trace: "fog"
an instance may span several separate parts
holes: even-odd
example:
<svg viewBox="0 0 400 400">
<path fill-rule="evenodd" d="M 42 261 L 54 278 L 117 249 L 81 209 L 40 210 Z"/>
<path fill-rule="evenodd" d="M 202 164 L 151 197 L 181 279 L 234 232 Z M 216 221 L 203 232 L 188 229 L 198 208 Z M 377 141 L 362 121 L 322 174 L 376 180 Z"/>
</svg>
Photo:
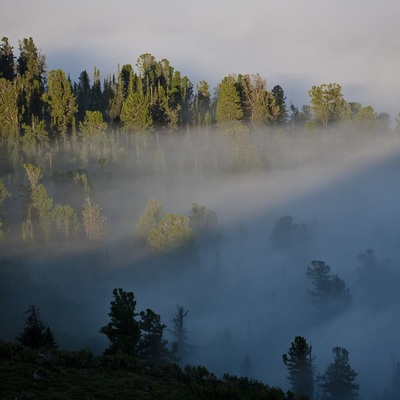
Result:
<svg viewBox="0 0 400 400">
<path fill-rule="evenodd" d="M 186 363 L 204 365 L 219 376 L 225 372 L 241 375 L 245 356 L 250 357 L 251 369 L 246 371 L 251 377 L 284 389 L 290 389 L 282 357 L 296 336 L 304 336 L 312 346 L 318 373 L 322 373 L 333 360 L 332 348 L 338 345 L 349 350 L 350 364 L 359 375 L 360 395 L 369 399 L 375 391 L 381 393 L 391 384 L 393 360 L 398 357 L 400 326 L 396 312 L 399 299 L 399 221 L 400 209 L 398 180 L 400 146 L 397 139 L 382 135 L 348 142 L 337 135 L 331 140 L 328 131 L 324 137 L 304 142 L 302 132 L 286 136 L 283 142 L 277 137 L 266 140 L 263 131 L 254 136 L 253 141 L 260 150 L 263 169 L 252 172 L 231 172 L 227 141 L 216 132 L 197 132 L 173 134 L 154 133 L 152 144 L 137 157 L 131 145 L 118 162 L 108 162 L 103 172 L 89 163 L 87 169 L 94 197 L 101 206 L 107 219 L 108 237 L 100 244 L 79 243 L 2 249 L 2 277 L 0 285 L 1 340 L 12 340 L 23 327 L 29 304 L 38 305 L 43 322 L 51 327 L 61 348 L 72 349 L 88 348 L 100 354 L 109 344 L 99 330 L 107 322 L 112 290 L 117 287 L 135 292 L 138 311 L 150 308 L 161 315 L 163 323 L 170 327 L 178 303 L 190 311 L 185 319 L 189 342 L 196 347 Z M 135 246 L 135 227 L 150 198 L 158 199 L 165 212 L 188 215 L 194 202 L 216 212 L 219 225 L 219 241 L 198 245 L 195 256 L 183 258 L 157 256 Z M 337 313 L 319 313 L 312 301 L 306 271 L 312 260 L 324 260 L 346 284 L 352 296 L 350 308 Z M 360 284 L 358 255 L 372 248 L 378 261 L 389 257 L 392 279 L 384 285 L 377 279 L 366 288 Z M 309 236 L 287 248 L 279 249 L 271 238 L 276 221 L 283 216 L 292 216 L 295 223 L 307 225 Z M 64 202 L 70 195 L 44 171 L 43 183 L 55 202 Z M 3 177 L 6 186 L 16 175 L 23 182 L 23 172 L 15 171 Z M 56 159 L 54 169 L 67 171 L 72 165 Z M 11 190 L 15 202 L 19 202 L 15 184 Z M 154 167 L 162 150 L 161 170 Z"/>
</svg>

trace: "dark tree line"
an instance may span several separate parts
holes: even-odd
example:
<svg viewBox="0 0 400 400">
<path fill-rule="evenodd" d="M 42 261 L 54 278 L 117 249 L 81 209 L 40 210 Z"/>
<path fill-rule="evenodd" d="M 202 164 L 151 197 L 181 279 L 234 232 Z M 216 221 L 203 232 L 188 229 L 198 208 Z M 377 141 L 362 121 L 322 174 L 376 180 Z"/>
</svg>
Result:
<svg viewBox="0 0 400 400">
<path fill-rule="evenodd" d="M 100 333 L 106 335 L 110 343 L 104 354 L 109 355 L 117 354 L 136 357 L 143 360 L 159 364 L 178 362 L 186 358 L 193 350 L 193 346 L 189 344 L 184 320 L 188 312 L 181 306 L 177 306 L 177 311 L 172 321 L 173 325 L 171 332 L 174 339 L 172 346 L 168 346 L 168 342 L 164 336 L 164 331 L 167 326 L 161 322 L 161 317 L 148 307 L 145 311 L 136 312 L 136 302 L 134 293 L 119 288 L 113 290 L 113 299 L 110 304 L 110 321 L 100 329 Z M 23 346 L 50 351 L 58 347 L 52 330 L 42 322 L 38 308 L 33 305 L 27 311 L 26 326 L 16 338 Z"/>
<path fill-rule="evenodd" d="M 179 307 L 176 315 L 173 320 L 174 324 L 172 332 L 175 341 L 171 349 L 167 346 L 168 342 L 164 337 L 164 331 L 167 326 L 161 322 L 161 317 L 152 310 L 148 308 L 144 311 L 136 312 L 136 300 L 133 292 L 127 292 L 120 288 L 113 291 L 114 300 L 110 304 L 110 322 L 100 329 L 100 333 L 105 334 L 111 343 L 104 353 L 109 354 L 121 353 L 155 363 L 165 363 L 178 361 L 188 354 L 189 346 L 184 325 L 184 318 L 187 314 L 183 307 Z"/>
</svg>

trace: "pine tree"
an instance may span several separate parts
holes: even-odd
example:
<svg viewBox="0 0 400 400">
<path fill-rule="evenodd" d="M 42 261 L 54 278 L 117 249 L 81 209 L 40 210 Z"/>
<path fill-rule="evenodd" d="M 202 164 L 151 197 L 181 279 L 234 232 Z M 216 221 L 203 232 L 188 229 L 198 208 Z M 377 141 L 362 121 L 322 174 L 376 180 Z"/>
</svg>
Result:
<svg viewBox="0 0 400 400">
<path fill-rule="evenodd" d="M 311 263 L 313 267 L 308 267 L 306 273 L 308 278 L 310 279 L 314 289 L 310 291 L 313 303 L 318 306 L 323 306 L 322 310 L 326 310 L 328 314 L 334 311 L 339 311 L 349 306 L 352 298 L 349 290 L 346 286 L 344 281 L 335 274 L 330 274 L 330 266 L 322 261 L 315 260 Z"/>
<path fill-rule="evenodd" d="M 0 46 L 0 77 L 11 81 L 15 78 L 15 69 L 14 60 L 15 58 L 13 54 L 13 47 L 10 45 L 7 37 L 2 37 L 2 43 Z"/>
<path fill-rule="evenodd" d="M 348 351 L 341 347 L 333 347 L 334 360 L 327 368 L 322 378 L 323 383 L 321 386 L 324 392 L 323 400 L 354 400 L 358 399 L 358 395 L 359 385 L 354 382 L 358 374 L 350 367 L 348 359 Z"/>
<path fill-rule="evenodd" d="M 165 363 L 171 361 L 171 354 L 167 347 L 168 341 L 163 336 L 163 332 L 167 325 L 162 324 L 160 316 L 150 309 L 146 309 L 148 310 L 140 312 L 141 320 L 139 324 L 141 331 L 141 337 L 138 343 L 138 356 L 145 360 L 157 363 Z"/>
<path fill-rule="evenodd" d="M 136 318 L 138 315 L 135 310 L 136 304 L 134 293 L 125 291 L 121 288 L 117 289 L 112 290 L 114 299 L 110 304 L 110 310 L 109 314 L 111 321 L 100 329 L 100 333 L 105 334 L 110 342 L 109 348 L 106 351 L 106 353 L 114 353 L 121 352 L 130 355 L 137 355 L 137 346 L 141 336 L 140 329 L 140 325 Z"/>
<path fill-rule="evenodd" d="M 26 326 L 24 329 L 16 338 L 22 345 L 36 349 L 41 348 L 51 349 L 52 348 L 56 348 L 57 346 L 54 336 L 50 328 L 44 325 L 41 320 L 38 308 L 33 305 L 25 312 L 29 314 L 26 322 Z"/>
<path fill-rule="evenodd" d="M 232 75 L 229 75 L 222 80 L 218 86 L 217 98 L 216 111 L 216 117 L 217 123 L 221 124 L 228 123 L 235 121 L 241 120 L 244 114 L 241 103 L 241 101 L 236 82 L 236 77 Z"/>
<path fill-rule="evenodd" d="M 271 92 L 276 102 L 276 105 L 279 107 L 279 111 L 276 122 L 280 124 L 285 124 L 287 119 L 287 115 L 286 98 L 284 91 L 280 85 L 275 85 L 277 86 L 274 86 Z"/>
<path fill-rule="evenodd" d="M 46 74 L 45 56 L 39 52 L 32 38 L 24 38 L 19 44 L 20 55 L 17 60 L 18 84 L 20 91 L 21 98 L 20 105 L 20 111 L 23 116 L 23 122 L 29 124 L 33 114 L 41 119 L 43 112 L 43 104 L 42 97 L 45 88 Z"/>
<path fill-rule="evenodd" d="M 86 113 L 89 108 L 90 94 L 90 80 L 89 75 L 85 69 L 79 76 L 79 82 L 74 91 L 77 103 L 78 111 L 77 116 L 79 121 L 82 121 Z"/>
<path fill-rule="evenodd" d="M 68 129 L 73 127 L 75 121 L 74 117 L 78 110 L 72 88 L 63 71 L 59 69 L 57 70 L 50 70 L 48 78 L 48 87 L 47 91 L 43 97 L 49 107 L 49 111 L 51 118 L 51 127 L 55 132 L 59 132 L 63 135 L 67 134 Z"/>
<path fill-rule="evenodd" d="M 289 373 L 288 379 L 291 385 L 291 390 L 298 395 L 304 395 L 311 399 L 314 391 L 314 359 L 312 356 L 312 347 L 308 345 L 306 339 L 298 335 L 292 343 L 287 353 L 282 356 L 284 364 L 286 365 Z"/>
</svg>

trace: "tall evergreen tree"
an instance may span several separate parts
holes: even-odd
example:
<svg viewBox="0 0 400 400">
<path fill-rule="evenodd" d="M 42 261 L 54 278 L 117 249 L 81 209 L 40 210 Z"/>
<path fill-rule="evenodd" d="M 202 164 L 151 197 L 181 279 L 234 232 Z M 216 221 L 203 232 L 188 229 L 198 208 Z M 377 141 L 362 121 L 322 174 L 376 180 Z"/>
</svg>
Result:
<svg viewBox="0 0 400 400">
<path fill-rule="evenodd" d="M 93 78 L 93 82 L 92 86 L 90 90 L 89 106 L 89 110 L 94 111 L 99 111 L 103 114 L 105 112 L 105 108 L 102 100 L 103 100 L 102 93 L 100 77 L 100 71 L 95 66 L 94 71 Z"/>
<path fill-rule="evenodd" d="M 153 123 L 151 115 L 149 111 L 149 104 L 144 96 L 138 93 L 130 93 L 122 105 L 122 110 L 120 116 L 121 120 L 124 124 L 124 129 L 129 132 L 142 131 L 151 128 Z"/>
<path fill-rule="evenodd" d="M 321 386 L 324 392 L 323 396 L 323 400 L 354 400 L 358 399 L 358 395 L 359 385 L 354 381 L 358 375 L 349 365 L 348 352 L 345 348 L 339 347 L 335 347 L 332 351 L 334 355 L 334 360 L 327 368 L 322 377 L 323 382 Z"/>
<path fill-rule="evenodd" d="M 284 91 L 280 85 L 275 85 L 277 86 L 274 86 L 271 92 L 276 102 L 276 104 L 279 108 L 279 112 L 277 117 L 276 122 L 280 124 L 285 124 L 287 119 L 287 115 L 286 98 Z"/>
<path fill-rule="evenodd" d="M 113 82 L 112 89 L 112 94 L 107 107 L 107 112 L 109 116 L 113 122 L 119 122 L 123 104 L 125 99 L 124 94 L 124 86 L 121 72 L 118 70 L 117 82 Z"/>
<path fill-rule="evenodd" d="M 54 131 L 62 134 L 63 135 L 67 134 L 69 128 L 74 128 L 75 119 L 74 117 L 78 110 L 71 85 L 63 71 L 59 69 L 49 71 L 48 80 L 48 87 L 47 91 L 43 97 L 49 107 L 49 112 L 51 119 L 51 126 Z"/>
<path fill-rule="evenodd" d="M 288 379 L 290 383 L 292 391 L 296 394 L 306 396 L 311 399 L 313 398 L 314 386 L 314 359 L 312 356 L 312 347 L 309 345 L 304 337 L 296 336 L 287 353 L 282 355 L 283 361 L 287 368 L 289 373 Z"/>
<path fill-rule="evenodd" d="M 45 56 L 39 52 L 32 38 L 29 38 L 24 38 L 19 44 L 20 55 L 17 60 L 18 84 L 20 91 L 20 111 L 23 116 L 23 122 L 27 124 L 31 122 L 32 115 L 42 118 L 42 111 L 43 107 L 42 96 L 44 92 L 46 79 L 46 71 Z"/>
<path fill-rule="evenodd" d="M 7 37 L 2 37 L 2 44 L 0 44 L 0 77 L 12 81 L 15 76 L 15 65 L 14 60 L 15 58 L 13 52 L 13 47 L 10 45 Z"/>
<path fill-rule="evenodd" d="M 87 110 L 89 109 L 90 95 L 90 80 L 89 75 L 85 69 L 79 76 L 78 84 L 74 91 L 76 99 L 78 109 L 77 118 L 80 122 L 83 120 Z"/>
<path fill-rule="evenodd" d="M 231 75 L 224 77 L 219 84 L 217 94 L 216 113 L 216 117 L 217 123 L 222 124 L 240 120 L 242 119 L 244 114 L 241 103 L 241 99 L 238 90 L 235 76 Z"/>
<path fill-rule="evenodd" d="M 141 331 L 141 337 L 138 343 L 138 356 L 142 359 L 156 363 L 165 363 L 171 361 L 171 354 L 167 347 L 168 341 L 162 336 L 166 325 L 161 323 L 161 317 L 152 310 L 147 308 L 146 312 L 140 312 L 141 321 L 139 323 Z"/>
<path fill-rule="evenodd" d="M 114 300 L 110 304 L 110 311 L 108 315 L 111 319 L 111 321 L 100 329 L 100 333 L 105 334 L 110 342 L 109 346 L 105 353 L 114 353 L 121 352 L 130 355 L 137 355 L 137 346 L 141 336 L 140 325 L 136 318 L 139 314 L 136 311 L 136 300 L 133 292 L 127 292 L 120 288 L 118 289 L 114 288 L 113 293 Z"/>
</svg>

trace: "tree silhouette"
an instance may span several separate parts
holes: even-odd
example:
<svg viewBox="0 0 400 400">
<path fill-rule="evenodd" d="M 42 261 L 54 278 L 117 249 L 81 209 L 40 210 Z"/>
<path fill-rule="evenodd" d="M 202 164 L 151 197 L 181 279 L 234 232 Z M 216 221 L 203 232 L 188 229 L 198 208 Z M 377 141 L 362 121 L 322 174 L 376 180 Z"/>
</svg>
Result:
<svg viewBox="0 0 400 400">
<path fill-rule="evenodd" d="M 37 349 L 40 348 L 56 348 L 57 346 L 54 336 L 50 328 L 44 325 L 41 320 L 38 308 L 34 305 L 31 305 L 29 309 L 25 312 L 29 314 L 26 322 L 26 326 L 22 332 L 16 337 L 16 340 L 25 346 Z"/>
<path fill-rule="evenodd" d="M 127 292 L 120 288 L 112 290 L 114 299 L 110 304 L 110 310 L 109 314 L 111 321 L 100 329 L 100 332 L 106 335 L 110 342 L 110 346 L 106 351 L 106 353 L 115 353 L 119 351 L 131 355 L 137 355 L 137 345 L 141 335 L 139 322 L 135 319 L 138 315 L 135 311 L 136 304 L 135 297 L 133 292 Z"/>
<path fill-rule="evenodd" d="M 150 309 L 146 309 L 148 310 L 140 312 L 141 320 L 139 324 L 142 334 L 138 344 L 138 356 L 143 359 L 157 363 L 163 363 L 171 361 L 171 354 L 167 347 L 168 341 L 163 336 L 163 332 L 167 325 L 162 324 L 160 316 Z"/>
<path fill-rule="evenodd" d="M 350 367 L 348 360 L 348 352 L 345 348 L 339 347 L 333 348 L 334 360 L 327 368 L 322 377 L 323 384 L 321 386 L 324 392 L 323 400 L 354 400 L 358 399 L 358 393 L 359 385 L 354 382 L 358 374 Z"/>
<path fill-rule="evenodd" d="M 173 350 L 177 357 L 178 361 L 180 361 L 189 355 L 193 351 L 193 347 L 188 342 L 187 335 L 187 331 L 185 327 L 184 320 L 188 313 L 183 306 L 177 305 L 177 312 L 172 320 L 173 324 L 172 333 L 174 337 Z"/>
<path fill-rule="evenodd" d="M 345 282 L 335 274 L 330 274 L 330 266 L 322 261 L 315 260 L 311 262 L 312 267 L 308 267 L 306 272 L 307 276 L 311 281 L 313 288 L 310 292 L 314 304 L 323 308 L 324 311 L 339 311 L 349 306 L 352 296 L 351 296 L 348 288 L 346 288 Z"/>
<path fill-rule="evenodd" d="M 286 365 L 289 373 L 288 379 L 291 385 L 291 390 L 298 395 L 303 395 L 312 398 L 314 387 L 314 370 L 313 365 L 314 359 L 312 356 L 312 347 L 308 345 L 305 337 L 297 336 L 292 343 L 287 353 L 282 356 L 284 364 Z"/>
</svg>

